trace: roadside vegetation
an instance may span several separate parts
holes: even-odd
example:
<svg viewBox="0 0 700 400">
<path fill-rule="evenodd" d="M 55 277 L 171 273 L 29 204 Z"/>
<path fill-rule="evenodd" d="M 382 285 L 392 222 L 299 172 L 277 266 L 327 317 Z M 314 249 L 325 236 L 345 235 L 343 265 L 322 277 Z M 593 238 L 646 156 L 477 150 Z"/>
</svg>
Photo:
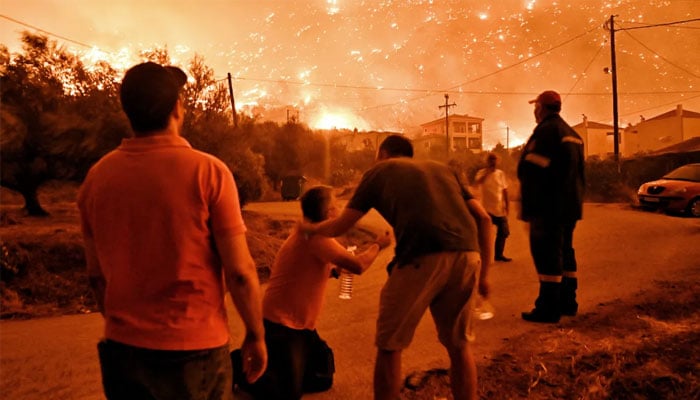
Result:
<svg viewBox="0 0 700 400">
<path fill-rule="evenodd" d="M 553 330 L 551 325 L 510 339 L 499 352 L 479 363 L 479 394 L 482 399 L 497 400 L 520 399 L 539 400 L 560 399 L 615 400 L 621 399 L 640 400 L 654 399 L 683 400 L 700 398 L 700 378 L 698 364 L 700 357 L 700 280 L 696 269 L 692 278 L 678 282 L 655 281 L 653 288 L 639 292 L 633 298 L 599 305 L 595 311 L 560 323 Z M 413 371 L 407 378 L 402 394 L 403 400 L 449 399 L 449 378 L 446 370 Z"/>
</svg>

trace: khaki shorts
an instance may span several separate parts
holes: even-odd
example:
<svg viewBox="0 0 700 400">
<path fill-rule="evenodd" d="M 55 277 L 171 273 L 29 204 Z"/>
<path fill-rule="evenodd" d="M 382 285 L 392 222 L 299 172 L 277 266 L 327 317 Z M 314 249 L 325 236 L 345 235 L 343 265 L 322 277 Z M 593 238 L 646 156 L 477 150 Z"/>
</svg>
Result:
<svg viewBox="0 0 700 400">
<path fill-rule="evenodd" d="M 416 328 L 427 308 L 429 308 L 437 329 L 439 341 L 446 347 L 461 347 L 467 344 L 466 328 L 470 317 L 473 294 L 478 282 L 478 277 L 481 264 L 479 252 L 443 252 L 423 256 L 410 263 L 393 269 L 381 292 L 377 328 L 376 344 L 379 349 L 393 351 L 405 349 L 410 344 Z"/>
</svg>

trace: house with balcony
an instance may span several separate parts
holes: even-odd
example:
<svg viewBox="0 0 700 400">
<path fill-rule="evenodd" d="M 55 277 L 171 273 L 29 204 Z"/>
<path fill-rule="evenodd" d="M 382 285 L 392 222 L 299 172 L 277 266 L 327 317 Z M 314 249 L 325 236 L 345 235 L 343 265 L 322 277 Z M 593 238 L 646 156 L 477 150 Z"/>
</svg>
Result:
<svg viewBox="0 0 700 400">
<path fill-rule="evenodd" d="M 583 121 L 571 127 L 581 136 L 584 143 L 584 154 L 585 158 L 593 156 L 597 156 L 601 158 L 605 158 L 614 154 L 614 139 L 613 135 L 614 129 L 612 125 L 591 121 L 583 114 Z"/>
<path fill-rule="evenodd" d="M 687 140 L 696 137 L 700 137 L 700 113 L 693 111 L 683 109 L 682 105 L 678 105 L 675 109 L 647 119 L 642 116 L 640 122 L 634 125 L 631 125 L 624 129 L 621 136 L 622 140 L 620 146 L 620 151 L 622 155 L 628 157 L 638 153 L 643 153 L 652 152 Z"/>
<path fill-rule="evenodd" d="M 457 114 L 452 114 L 446 118 L 440 118 L 420 125 L 422 132 L 419 136 L 414 139 L 414 146 L 421 146 L 427 149 L 435 147 L 445 148 L 446 143 L 449 143 L 450 151 L 456 152 L 469 150 L 478 153 L 482 151 L 483 128 L 483 118 Z"/>
</svg>

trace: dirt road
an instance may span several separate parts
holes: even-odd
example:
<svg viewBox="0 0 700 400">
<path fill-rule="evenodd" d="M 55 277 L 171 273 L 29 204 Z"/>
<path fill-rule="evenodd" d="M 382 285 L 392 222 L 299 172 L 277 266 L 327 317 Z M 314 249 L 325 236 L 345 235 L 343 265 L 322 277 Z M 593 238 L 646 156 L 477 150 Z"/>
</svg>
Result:
<svg viewBox="0 0 700 400">
<path fill-rule="evenodd" d="M 586 204 L 584 219 L 577 228 L 574 239 L 579 265 L 580 292 L 580 313 L 594 313 L 605 307 L 612 307 L 611 300 L 627 298 L 640 289 L 651 286 L 653 280 L 681 278 L 687 271 L 700 269 L 700 220 L 675 217 L 633 210 L 626 205 L 612 204 Z M 100 315 L 78 315 L 25 321 L 0 321 L 0 397 L 10 399 L 102 399 L 99 370 L 94 346 L 101 333 L 102 323 Z M 374 353 L 373 338 L 379 291 L 385 279 L 384 266 L 392 255 L 386 249 L 374 266 L 361 277 L 356 278 L 353 300 L 340 300 L 337 296 L 337 282 L 329 285 L 325 307 L 318 330 L 335 350 L 337 372 L 334 386 L 329 392 L 306 396 L 310 399 L 371 399 L 371 382 Z M 537 289 L 536 275 L 529 256 L 525 226 L 511 217 L 511 234 L 506 247 L 507 255 L 514 258 L 514 262 L 494 264 L 491 271 L 492 301 L 497 311 L 494 319 L 477 323 L 474 349 L 478 362 L 499 349 L 508 339 L 530 332 L 544 331 L 553 327 L 525 323 L 519 319 L 519 312 L 531 308 Z M 404 375 L 414 371 L 447 366 L 447 357 L 437 341 L 432 321 L 427 317 L 422 320 L 411 347 L 404 354 Z M 247 206 L 251 210 L 281 215 L 298 216 L 298 203 L 262 203 Z M 241 342 L 240 320 L 232 313 L 231 324 L 234 345 Z M 369 226 L 383 227 L 383 220 L 375 214 L 370 214 L 361 221 Z"/>
</svg>

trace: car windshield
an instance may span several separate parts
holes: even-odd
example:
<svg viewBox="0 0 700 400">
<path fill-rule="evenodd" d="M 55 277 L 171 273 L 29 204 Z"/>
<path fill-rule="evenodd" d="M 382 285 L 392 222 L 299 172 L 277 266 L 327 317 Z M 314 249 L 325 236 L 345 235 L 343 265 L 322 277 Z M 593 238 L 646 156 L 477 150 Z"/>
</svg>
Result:
<svg viewBox="0 0 700 400">
<path fill-rule="evenodd" d="M 700 164 L 696 165 L 686 165 L 678 168 L 670 172 L 663 177 L 664 179 L 679 180 L 696 182 L 700 182 Z"/>
</svg>

